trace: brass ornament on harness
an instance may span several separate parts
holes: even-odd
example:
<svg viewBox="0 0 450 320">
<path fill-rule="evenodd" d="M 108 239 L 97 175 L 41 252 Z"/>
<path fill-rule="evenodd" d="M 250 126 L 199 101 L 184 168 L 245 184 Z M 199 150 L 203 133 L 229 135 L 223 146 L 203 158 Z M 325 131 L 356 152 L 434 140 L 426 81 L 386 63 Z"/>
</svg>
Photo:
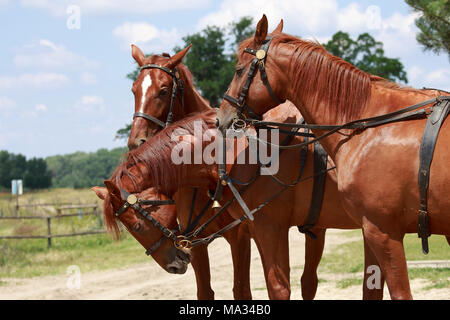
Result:
<svg viewBox="0 0 450 320">
<path fill-rule="evenodd" d="M 261 60 L 265 58 L 266 54 L 265 50 L 261 49 L 257 51 L 255 55 L 257 59 Z"/>
<path fill-rule="evenodd" d="M 131 205 L 133 205 L 138 202 L 138 200 L 136 196 L 137 195 L 131 194 L 127 197 L 127 202 Z"/>
<path fill-rule="evenodd" d="M 213 210 L 214 209 L 222 207 L 221 206 L 219 202 L 220 201 L 214 200 L 213 204 L 212 205 Z"/>
</svg>

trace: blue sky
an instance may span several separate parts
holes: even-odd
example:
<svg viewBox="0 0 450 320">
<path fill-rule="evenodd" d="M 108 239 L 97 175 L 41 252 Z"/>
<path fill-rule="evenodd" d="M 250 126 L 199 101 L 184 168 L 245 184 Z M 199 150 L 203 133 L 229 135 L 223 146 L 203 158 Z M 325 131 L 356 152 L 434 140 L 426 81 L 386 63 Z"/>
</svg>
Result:
<svg viewBox="0 0 450 320">
<path fill-rule="evenodd" d="M 280 19 L 284 19 L 285 32 L 325 42 L 339 29 L 348 32 L 354 37 L 363 32 L 368 32 L 384 44 L 385 53 L 388 57 L 400 58 L 408 73 L 409 85 L 420 88 L 424 86 L 450 89 L 449 57 L 423 51 L 415 39 L 417 30 L 413 21 L 417 17 L 403 1 L 297 0 L 173 0 L 169 1 L 67 0 L 52 1 L 44 0 L 0 0 L 0 27 L 2 31 L 0 46 L 0 149 L 30 157 L 43 157 L 80 151 L 94 151 L 100 148 L 112 148 L 125 145 L 125 141 L 114 140 L 115 132 L 131 121 L 134 105 L 130 81 L 124 76 L 135 68 L 129 44 L 136 43 L 146 52 L 171 52 L 174 45 L 181 45 L 183 36 L 202 30 L 207 24 L 224 25 L 244 15 L 253 16 L 256 23 L 264 12 L 268 17 L 270 28 L 274 28 Z M 80 21 L 79 28 L 73 28 L 75 21 Z M 74 19 L 79 8 L 80 20 Z"/>
</svg>

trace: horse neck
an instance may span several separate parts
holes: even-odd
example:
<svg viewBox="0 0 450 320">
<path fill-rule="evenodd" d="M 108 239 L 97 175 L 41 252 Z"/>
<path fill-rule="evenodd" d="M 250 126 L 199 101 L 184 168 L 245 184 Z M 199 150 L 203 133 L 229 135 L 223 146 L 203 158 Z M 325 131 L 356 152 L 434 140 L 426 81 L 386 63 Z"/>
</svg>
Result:
<svg viewBox="0 0 450 320">
<path fill-rule="evenodd" d="M 358 105 L 359 109 L 352 115 L 345 117 L 346 110 L 341 110 L 331 103 L 322 102 L 314 104 L 313 94 L 303 97 L 295 93 L 295 88 L 288 89 L 287 99 L 291 100 L 298 108 L 304 117 L 306 122 L 310 124 L 331 125 L 339 125 L 351 121 L 385 114 L 426 100 L 436 96 L 429 91 L 405 88 L 402 88 L 394 83 L 382 80 L 380 80 L 376 77 L 371 76 L 370 89 L 368 95 L 367 103 Z M 333 134 L 319 141 L 334 161 L 339 147 L 348 140 L 348 135 L 354 131 L 352 129 L 339 131 L 345 134 Z M 314 129 L 313 132 L 317 137 L 328 132 L 327 131 Z"/>
<path fill-rule="evenodd" d="M 197 89 L 194 86 L 190 80 L 188 79 L 190 75 L 186 75 L 184 70 L 180 73 L 184 86 L 185 84 L 184 91 L 184 108 L 183 112 L 184 116 L 192 113 L 201 112 L 208 110 L 211 108 L 207 100 L 201 96 Z"/>
</svg>

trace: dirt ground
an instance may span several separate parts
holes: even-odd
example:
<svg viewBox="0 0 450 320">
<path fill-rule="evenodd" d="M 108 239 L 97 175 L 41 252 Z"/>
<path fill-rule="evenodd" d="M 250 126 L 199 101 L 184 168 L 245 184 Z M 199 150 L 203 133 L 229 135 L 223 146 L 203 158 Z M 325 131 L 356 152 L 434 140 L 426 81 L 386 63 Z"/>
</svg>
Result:
<svg viewBox="0 0 450 320">
<path fill-rule="evenodd" d="M 67 289 L 68 276 L 49 276 L 30 279 L 4 279 L 7 283 L 0 286 L 0 299 L 135 299 L 139 300 L 158 299 L 169 300 L 196 299 L 196 287 L 194 273 L 191 266 L 184 275 L 175 275 L 167 273 L 150 259 L 149 262 L 128 267 L 111 270 L 84 273 L 81 269 L 81 285 L 79 289 Z M 211 266 L 212 287 L 215 292 L 215 298 L 220 300 L 233 299 L 232 290 L 232 280 L 233 274 L 230 249 L 224 239 L 217 239 L 209 247 Z M 299 280 L 303 270 L 304 256 L 304 237 L 293 227 L 290 232 L 291 292 L 291 299 L 301 300 Z M 362 289 L 360 285 L 348 287 L 344 289 L 336 288 L 336 282 L 346 275 L 334 274 L 319 274 L 319 278 L 327 280 L 320 283 L 317 292 L 316 299 L 362 299 Z M 253 298 L 263 300 L 268 299 L 262 267 L 256 246 L 252 242 L 251 279 L 251 285 Z M 412 293 L 415 299 L 450 300 L 450 288 L 440 289 L 422 290 L 428 283 L 424 280 L 411 280 Z M 325 250 L 331 250 L 335 246 L 344 242 L 356 239 L 340 236 L 341 230 L 328 230 Z M 389 295 L 385 285 L 385 299 L 389 299 Z"/>
</svg>

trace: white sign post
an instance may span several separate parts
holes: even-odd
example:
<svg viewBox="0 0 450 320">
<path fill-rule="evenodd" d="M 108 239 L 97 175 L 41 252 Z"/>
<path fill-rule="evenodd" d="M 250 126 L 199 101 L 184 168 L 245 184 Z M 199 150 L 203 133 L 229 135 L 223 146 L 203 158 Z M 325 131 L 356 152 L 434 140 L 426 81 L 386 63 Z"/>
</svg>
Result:
<svg viewBox="0 0 450 320">
<path fill-rule="evenodd" d="M 19 205 L 19 195 L 22 195 L 23 193 L 23 181 L 20 179 L 16 179 L 11 181 L 11 190 L 13 195 L 16 195 L 16 215 L 18 215 Z"/>
</svg>

